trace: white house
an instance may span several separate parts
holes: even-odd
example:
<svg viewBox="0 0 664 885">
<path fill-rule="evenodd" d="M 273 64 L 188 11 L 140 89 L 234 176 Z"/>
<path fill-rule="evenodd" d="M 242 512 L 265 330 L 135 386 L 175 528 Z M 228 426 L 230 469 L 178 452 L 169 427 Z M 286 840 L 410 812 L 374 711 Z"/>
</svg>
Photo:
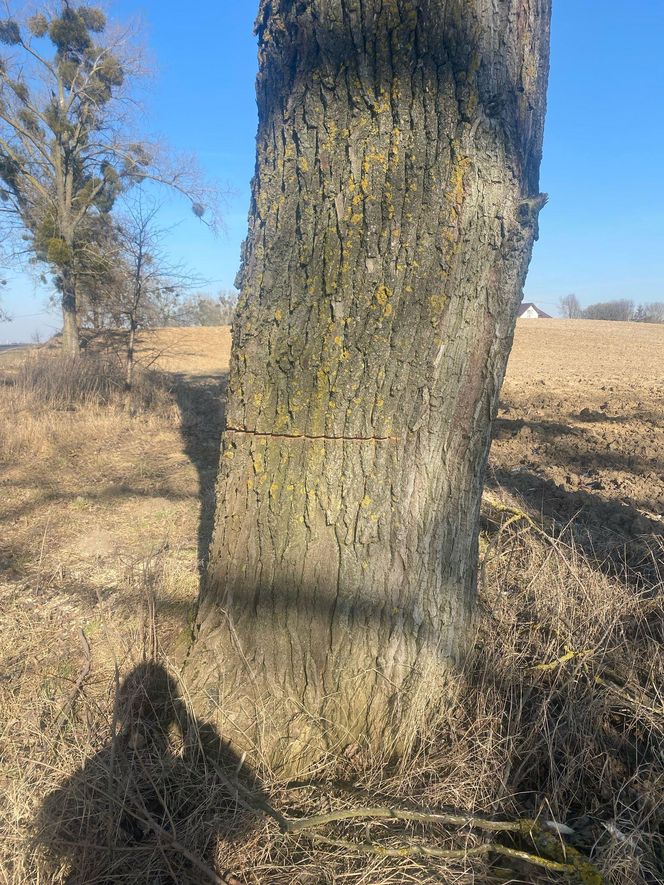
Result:
<svg viewBox="0 0 664 885">
<path fill-rule="evenodd" d="M 540 309 L 533 303 L 523 303 L 520 307 L 517 315 L 517 319 L 542 319 L 540 318 L 549 319 L 552 317 Z"/>
</svg>

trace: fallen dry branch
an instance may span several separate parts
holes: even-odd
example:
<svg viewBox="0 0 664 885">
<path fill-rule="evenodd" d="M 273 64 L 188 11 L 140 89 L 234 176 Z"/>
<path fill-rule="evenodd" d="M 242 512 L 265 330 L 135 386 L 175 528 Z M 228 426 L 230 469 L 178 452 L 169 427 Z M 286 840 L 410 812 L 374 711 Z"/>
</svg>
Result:
<svg viewBox="0 0 664 885">
<path fill-rule="evenodd" d="M 425 857 L 449 860 L 461 860 L 493 853 L 513 859 L 517 859 L 543 868 L 553 872 L 572 874 L 577 873 L 577 868 L 572 864 L 563 863 L 496 843 L 487 843 L 469 848 L 455 849 L 444 849 L 421 843 L 410 843 L 397 847 L 385 846 L 370 842 L 359 842 L 334 838 L 312 833 L 302 833 L 304 837 L 318 843 L 366 854 L 384 857 L 405 858 Z M 601 885 L 601 878 L 594 881 L 593 885 Z M 590 879 L 580 881 L 591 883 Z"/>
<path fill-rule="evenodd" d="M 65 704 L 57 716 L 54 729 L 57 734 L 65 725 L 72 711 L 79 694 L 82 690 L 86 680 L 90 673 L 92 664 L 91 661 L 91 652 L 89 643 L 82 629 L 79 629 L 79 637 L 84 653 L 84 662 L 80 670 L 74 686 Z"/>
<path fill-rule="evenodd" d="M 386 806 L 345 809 L 294 820 L 286 819 L 286 832 L 290 835 L 302 835 L 312 841 L 362 853 L 386 857 L 427 857 L 450 860 L 461 860 L 493 853 L 507 858 L 516 859 L 551 871 L 577 876 L 582 885 L 602 885 L 603 879 L 597 868 L 580 853 L 546 832 L 536 820 L 527 818 L 509 821 L 496 821 L 470 815 L 418 811 Z M 440 824 L 457 827 L 466 827 L 495 833 L 506 832 L 530 838 L 540 853 L 536 854 L 495 842 L 459 849 L 446 849 L 420 842 L 409 842 L 396 848 L 372 842 L 344 840 L 305 831 L 327 825 L 327 824 L 360 819 L 388 819 Z"/>
<path fill-rule="evenodd" d="M 538 821 L 530 818 L 501 821 L 456 813 L 406 809 L 393 806 L 370 806 L 336 810 L 328 813 L 293 819 L 285 816 L 264 800 L 258 800 L 244 785 L 230 779 L 219 766 L 213 765 L 226 787 L 232 790 L 241 806 L 255 814 L 268 816 L 274 820 L 285 835 L 304 838 L 313 842 L 373 856 L 401 858 L 426 857 L 449 860 L 463 860 L 493 853 L 507 858 L 516 859 L 547 870 L 577 876 L 582 885 L 602 885 L 603 879 L 597 868 L 579 852 L 547 833 Z M 510 833 L 531 839 L 541 853 L 537 854 L 493 842 L 457 849 L 446 849 L 420 842 L 411 842 L 395 847 L 372 842 L 341 839 L 308 831 L 336 823 L 342 823 L 359 819 L 396 820 L 471 829 L 494 833 Z"/>
</svg>

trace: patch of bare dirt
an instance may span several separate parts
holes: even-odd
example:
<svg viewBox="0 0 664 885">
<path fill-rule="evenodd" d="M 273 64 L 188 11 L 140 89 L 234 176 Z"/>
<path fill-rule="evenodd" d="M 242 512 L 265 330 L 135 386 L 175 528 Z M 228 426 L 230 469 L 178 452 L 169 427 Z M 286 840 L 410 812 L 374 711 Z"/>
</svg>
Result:
<svg viewBox="0 0 664 885">
<path fill-rule="evenodd" d="M 231 330 L 229 326 L 214 327 L 166 328 L 146 331 L 139 334 L 137 347 L 138 359 L 144 362 L 155 359 L 155 367 L 165 372 L 182 373 L 201 376 L 227 373 L 229 365 L 231 344 Z"/>
<path fill-rule="evenodd" d="M 664 326 L 594 321 L 526 320 L 519 322 L 494 432 L 488 481 L 520 496 L 533 511 L 562 524 L 574 518 L 589 545 L 599 554 L 643 537 L 664 534 Z"/>
</svg>

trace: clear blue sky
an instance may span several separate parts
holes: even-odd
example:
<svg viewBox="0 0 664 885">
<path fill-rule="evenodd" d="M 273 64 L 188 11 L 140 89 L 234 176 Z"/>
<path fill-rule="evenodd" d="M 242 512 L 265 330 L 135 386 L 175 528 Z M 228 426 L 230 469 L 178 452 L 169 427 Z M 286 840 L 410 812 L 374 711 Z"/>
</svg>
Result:
<svg viewBox="0 0 664 885">
<path fill-rule="evenodd" d="M 552 309 L 559 296 L 574 291 L 583 303 L 622 297 L 638 300 L 664 300 L 664 63 L 664 0 L 554 0 L 550 90 L 541 185 L 551 198 L 541 216 L 540 232 L 524 297 Z M 147 45 L 156 65 L 156 76 L 145 98 L 145 131 L 164 138 L 178 151 L 196 153 L 205 172 L 232 190 L 225 209 L 226 231 L 215 240 L 182 203 L 170 202 L 165 211 L 166 223 L 181 222 L 169 237 L 173 256 L 210 280 L 209 290 L 232 287 L 246 226 L 250 179 L 253 171 L 256 118 L 254 95 L 256 55 L 252 29 L 256 0 L 197 0 L 187 8 L 157 0 L 143 0 L 140 9 Z M 2 294 L 4 304 L 17 318 L 13 324 L 0 324 L 0 340 L 27 340 L 38 327 L 46 335 L 58 325 L 58 315 L 36 315 L 45 308 L 46 292 L 36 291 L 28 278 L 11 274 Z M 111 15 L 120 20 L 134 17 L 140 8 L 129 0 L 108 3 Z"/>
</svg>

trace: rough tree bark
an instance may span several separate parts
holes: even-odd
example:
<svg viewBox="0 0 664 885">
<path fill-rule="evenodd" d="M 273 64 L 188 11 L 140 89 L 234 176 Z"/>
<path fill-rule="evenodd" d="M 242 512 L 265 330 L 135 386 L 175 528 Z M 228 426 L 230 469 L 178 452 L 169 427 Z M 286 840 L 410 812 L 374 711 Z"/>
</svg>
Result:
<svg viewBox="0 0 664 885">
<path fill-rule="evenodd" d="M 61 299 L 63 322 L 62 347 L 63 353 L 72 356 L 78 356 L 80 352 L 80 333 L 78 320 L 77 301 L 74 281 L 64 274 L 63 279 Z"/>
<path fill-rule="evenodd" d="M 389 751 L 405 748 L 425 714 L 444 697 L 446 681 L 463 654 L 475 595 L 479 504 L 492 419 L 512 340 L 515 318 L 544 199 L 538 185 L 548 68 L 549 0 L 263 0 L 257 22 L 259 45 L 257 162 L 233 348 L 214 540 L 189 665 L 193 683 L 218 712 L 222 733 L 236 743 L 296 771 L 325 750 L 357 742 Z"/>
</svg>

